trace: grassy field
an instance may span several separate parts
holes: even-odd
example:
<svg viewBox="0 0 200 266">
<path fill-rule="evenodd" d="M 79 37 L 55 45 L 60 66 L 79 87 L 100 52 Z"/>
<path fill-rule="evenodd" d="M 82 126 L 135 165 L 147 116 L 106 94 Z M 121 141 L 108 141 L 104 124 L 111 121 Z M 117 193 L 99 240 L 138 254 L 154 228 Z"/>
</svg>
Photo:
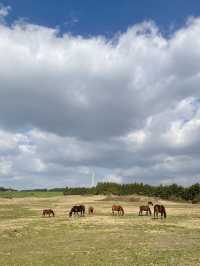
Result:
<svg viewBox="0 0 200 266">
<path fill-rule="evenodd" d="M 63 194 L 62 192 L 47 191 L 49 192 L 43 191 L 11 191 L 6 191 L 4 192 L 0 191 L 0 198 L 7 198 L 9 199 L 14 198 L 18 198 L 33 197 L 37 197 L 41 198 L 45 197 L 52 197 L 64 195 Z"/>
<path fill-rule="evenodd" d="M 158 202 L 165 204 L 168 215 L 166 221 L 156 220 L 146 216 L 138 217 L 138 206 L 147 202 L 148 198 L 140 197 L 124 198 L 106 198 L 102 196 L 58 196 L 55 197 L 0 198 L 0 266 L 48 266 L 53 265 L 57 266 L 78 265 L 178 265 L 200 265 L 200 205 L 159 201 Z M 91 216 L 69 218 L 67 213 L 72 204 L 84 203 L 87 207 L 91 205 L 95 207 L 95 214 Z M 111 216 L 111 207 L 113 203 L 120 203 L 124 208 L 126 213 L 124 217 Z M 42 218 L 41 213 L 43 208 L 53 208 L 56 213 L 56 218 Z"/>
</svg>

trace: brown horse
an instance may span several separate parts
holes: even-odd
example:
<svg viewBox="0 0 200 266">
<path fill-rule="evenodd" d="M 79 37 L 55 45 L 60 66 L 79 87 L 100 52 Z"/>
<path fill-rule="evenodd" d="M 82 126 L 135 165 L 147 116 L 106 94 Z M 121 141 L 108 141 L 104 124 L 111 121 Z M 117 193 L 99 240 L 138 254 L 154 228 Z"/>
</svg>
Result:
<svg viewBox="0 0 200 266">
<path fill-rule="evenodd" d="M 114 212 L 116 211 L 119 213 L 117 214 L 123 216 L 124 215 L 124 211 L 122 207 L 123 206 L 117 205 L 113 205 L 112 208 L 112 213 L 114 216 Z"/>
<path fill-rule="evenodd" d="M 53 210 L 51 209 L 44 209 L 43 212 L 43 216 L 49 215 L 50 218 L 51 215 L 51 213 L 54 218 L 55 214 Z"/>
<path fill-rule="evenodd" d="M 157 204 L 155 205 L 154 206 L 154 218 L 158 218 L 158 214 L 160 213 L 161 215 L 161 220 L 164 216 L 165 219 L 167 216 L 166 211 L 164 206 L 162 205 Z"/>
<path fill-rule="evenodd" d="M 89 215 L 94 213 L 94 209 L 91 205 L 88 209 L 88 213 Z"/>
<path fill-rule="evenodd" d="M 139 207 L 139 216 L 143 215 L 143 211 L 146 211 L 146 215 L 150 214 L 151 216 L 152 213 L 149 205 L 152 205 L 153 207 L 153 203 L 150 201 L 149 200 L 148 205 L 143 206 L 145 205 Z"/>
<path fill-rule="evenodd" d="M 76 205 L 72 207 L 69 213 L 69 217 L 73 216 L 71 215 L 73 214 L 79 216 L 79 214 L 80 212 L 80 216 L 84 216 L 85 214 L 85 206 L 83 205 Z"/>
<path fill-rule="evenodd" d="M 150 214 L 151 216 L 152 213 L 150 208 L 148 204 L 147 206 L 140 206 L 139 209 L 139 216 L 143 215 L 143 211 L 146 211 L 146 215 Z"/>
</svg>

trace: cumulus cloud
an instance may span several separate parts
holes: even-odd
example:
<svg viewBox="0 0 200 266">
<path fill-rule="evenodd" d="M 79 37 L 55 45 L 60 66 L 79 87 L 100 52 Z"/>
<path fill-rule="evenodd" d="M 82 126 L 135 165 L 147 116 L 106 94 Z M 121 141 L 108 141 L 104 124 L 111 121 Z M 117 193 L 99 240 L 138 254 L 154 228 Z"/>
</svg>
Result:
<svg viewBox="0 0 200 266">
<path fill-rule="evenodd" d="M 5 20 L 4 20 L 7 15 L 8 17 L 9 11 L 10 13 L 11 7 L 9 6 L 5 6 L 1 4 L 0 5 L 0 20 L 2 24 Z"/>
<path fill-rule="evenodd" d="M 9 26 L 1 21 L 0 28 L 0 174 L 1 183 L 22 187 L 41 186 L 86 185 L 90 184 L 90 172 L 96 170 L 96 181 L 104 180 L 105 175 L 118 182 L 134 182 L 163 183 L 178 182 L 186 185 L 197 179 L 200 172 L 198 161 L 199 154 L 200 106 L 199 98 L 200 66 L 200 19 L 191 17 L 188 23 L 168 37 L 163 36 L 154 22 L 145 22 L 132 26 L 125 32 L 109 40 L 102 36 L 95 36 L 87 38 L 66 33 L 61 36 L 56 29 L 49 28 L 19 21 Z M 9 8 L 1 7 L 0 16 L 4 17 L 8 14 Z"/>
</svg>

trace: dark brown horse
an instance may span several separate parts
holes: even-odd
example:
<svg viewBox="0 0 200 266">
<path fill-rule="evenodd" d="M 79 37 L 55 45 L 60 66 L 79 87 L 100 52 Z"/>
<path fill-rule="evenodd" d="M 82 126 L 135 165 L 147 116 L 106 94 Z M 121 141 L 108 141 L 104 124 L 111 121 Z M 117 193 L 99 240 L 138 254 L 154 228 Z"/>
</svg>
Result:
<svg viewBox="0 0 200 266">
<path fill-rule="evenodd" d="M 69 213 L 70 218 L 72 215 L 72 214 L 77 215 L 78 215 L 78 217 L 80 212 L 80 216 L 84 216 L 85 212 L 85 206 L 83 205 L 76 205 L 72 207 Z"/>
<path fill-rule="evenodd" d="M 91 205 L 88 209 L 88 213 L 89 215 L 94 213 L 94 209 Z"/>
<path fill-rule="evenodd" d="M 114 212 L 116 211 L 119 213 L 117 214 L 123 216 L 124 214 L 124 208 L 123 210 L 122 206 L 118 205 L 113 205 L 112 208 L 112 213 L 114 216 Z"/>
<path fill-rule="evenodd" d="M 50 218 L 51 214 L 54 218 L 55 214 L 54 211 L 51 209 L 44 209 L 43 212 L 43 216 L 49 215 Z"/>
<path fill-rule="evenodd" d="M 166 211 L 164 206 L 162 205 L 157 204 L 155 205 L 154 206 L 154 218 L 158 218 L 158 214 L 160 213 L 161 215 L 161 220 L 164 216 L 165 219 L 167 216 Z"/>
</svg>

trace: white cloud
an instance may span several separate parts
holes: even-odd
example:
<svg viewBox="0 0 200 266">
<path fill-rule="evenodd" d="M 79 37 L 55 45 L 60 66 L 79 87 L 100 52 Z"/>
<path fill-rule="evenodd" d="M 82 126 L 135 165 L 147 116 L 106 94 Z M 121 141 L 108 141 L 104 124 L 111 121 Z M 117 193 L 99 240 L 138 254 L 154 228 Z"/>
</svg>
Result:
<svg viewBox="0 0 200 266">
<path fill-rule="evenodd" d="M 7 15 L 8 17 L 9 11 L 10 13 L 11 7 L 9 6 L 5 6 L 1 4 L 0 5 L 0 20 L 3 24 L 4 20 L 4 19 Z"/>
<path fill-rule="evenodd" d="M 7 176 L 12 173 L 12 162 L 3 158 L 1 158 L 0 161 L 0 175 L 4 177 Z"/>
<path fill-rule="evenodd" d="M 200 122 L 200 93 L 199 89 L 200 75 L 200 19 L 193 18 L 169 38 L 162 35 L 157 26 L 152 22 L 145 22 L 132 27 L 112 40 L 108 40 L 102 36 L 86 38 L 67 34 L 60 36 L 57 30 L 23 22 L 19 22 L 9 26 L 2 22 L 0 28 L 0 143 L 1 177 L 5 185 L 8 183 L 17 186 L 41 186 L 89 184 L 90 180 L 88 169 L 95 169 L 97 181 L 108 175 L 117 182 L 143 181 L 153 183 L 176 181 L 190 184 L 192 178 L 200 175 L 198 160 L 200 144 L 199 138 Z M 0 7 L 0 16 L 4 17 L 8 14 L 9 8 Z"/>
<path fill-rule="evenodd" d="M 123 178 L 120 176 L 114 174 L 106 176 L 103 180 L 105 182 L 110 182 L 119 183 L 119 184 L 123 182 Z"/>
</svg>

